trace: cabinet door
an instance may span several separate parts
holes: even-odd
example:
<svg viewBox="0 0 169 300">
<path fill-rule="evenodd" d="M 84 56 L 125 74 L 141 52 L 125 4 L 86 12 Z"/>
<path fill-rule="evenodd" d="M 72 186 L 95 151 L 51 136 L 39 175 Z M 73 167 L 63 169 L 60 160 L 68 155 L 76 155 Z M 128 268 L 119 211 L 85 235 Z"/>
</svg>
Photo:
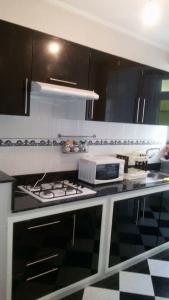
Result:
<svg viewBox="0 0 169 300">
<path fill-rule="evenodd" d="M 159 122 L 160 102 L 161 84 L 162 72 L 153 68 L 148 67 L 144 67 L 143 69 L 142 84 L 142 88 L 140 94 L 141 100 L 142 102 L 140 108 L 139 123 L 144 124 L 158 124 Z"/>
<path fill-rule="evenodd" d="M 66 85 L 71 87 L 75 87 L 84 89 L 88 89 L 88 78 L 89 56 L 89 49 L 86 47 L 55 37 L 42 33 L 38 32 L 34 32 L 33 53 L 33 64 L 32 77 L 34 81 L 50 83 L 62 85 Z"/>
<path fill-rule="evenodd" d="M 169 241 L 169 193 L 168 191 L 161 193 L 162 197 L 162 201 L 160 217 L 159 222 L 159 236 L 158 243 L 159 245 L 165 243 Z"/>
<path fill-rule="evenodd" d="M 103 121 L 118 122 L 122 122 L 131 123 L 136 122 L 136 103 L 138 99 L 138 93 L 141 75 L 140 69 L 140 65 L 130 61 L 116 57 L 112 55 L 98 51 L 92 50 L 91 64 L 89 85 L 91 90 L 95 90 L 100 96 L 99 100 L 94 102 L 94 109 L 92 108 L 92 112 L 90 115 L 90 109 L 88 109 L 88 119 Z"/>
<path fill-rule="evenodd" d="M 73 239 L 69 249 L 66 254 L 65 259 L 57 280 L 59 286 L 62 287 L 69 285 L 92 275 L 96 274 L 98 271 L 99 251 L 100 241 L 101 224 L 102 214 L 102 206 L 93 207 L 84 209 L 73 212 Z"/>
<path fill-rule="evenodd" d="M 143 124 L 153 124 L 168 125 L 169 123 L 169 74 L 166 72 L 161 70 L 146 66 L 142 66 L 142 78 L 140 86 L 139 95 L 140 102 L 138 118 L 138 123 Z"/>
<path fill-rule="evenodd" d="M 118 201 L 114 203 L 113 214 L 112 224 L 111 237 L 110 247 L 109 262 L 109 267 L 113 266 L 124 261 L 133 257 L 139 254 L 144 250 L 140 234 L 138 228 L 137 224 L 138 214 L 138 198 L 130 199 Z"/>
<path fill-rule="evenodd" d="M 32 31 L 26 28 L 13 24 L 0 20 L 0 35 L 1 39 L 0 56 L 0 92 L 1 96 L 0 109 L 0 114 L 17 115 L 29 115 L 30 93 L 31 68 L 32 64 Z"/>
<path fill-rule="evenodd" d="M 164 71 L 162 75 L 161 73 L 161 84 L 159 96 L 159 102 L 158 109 L 159 107 L 158 118 L 157 124 L 162 125 L 169 125 L 169 73 L 165 72 Z"/>
<path fill-rule="evenodd" d="M 138 232 L 139 232 L 143 247 L 142 252 L 152 249 L 158 245 L 159 243 L 159 221 L 161 209 L 161 193 L 157 193 L 143 197 L 140 198 L 139 203 L 139 209 L 137 227 L 138 225 Z"/>
<path fill-rule="evenodd" d="M 13 249 L 13 300 L 19 300 L 23 299 L 23 294 L 25 300 L 32 300 L 36 299 L 90 276 L 98 272 L 98 262 L 101 224 L 102 206 L 98 206 L 65 213 L 18 223 L 14 224 Z"/>
</svg>

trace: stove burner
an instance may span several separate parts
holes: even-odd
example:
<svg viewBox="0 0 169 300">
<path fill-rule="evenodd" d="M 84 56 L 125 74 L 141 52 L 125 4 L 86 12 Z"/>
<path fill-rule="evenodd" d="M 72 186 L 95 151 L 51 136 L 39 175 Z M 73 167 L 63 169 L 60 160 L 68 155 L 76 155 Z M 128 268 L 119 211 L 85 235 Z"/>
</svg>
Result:
<svg viewBox="0 0 169 300">
<path fill-rule="evenodd" d="M 41 190 L 41 186 L 39 185 L 35 186 L 36 187 L 32 186 L 25 186 L 27 190 L 31 191 L 32 192 L 36 192 Z"/>
<path fill-rule="evenodd" d="M 51 188 L 54 189 L 60 189 L 64 188 L 64 182 L 56 181 L 58 182 L 51 183 Z"/>
<path fill-rule="evenodd" d="M 41 186 L 41 190 L 49 190 L 50 188 L 50 191 L 52 187 L 50 183 L 42 183 Z"/>
<path fill-rule="evenodd" d="M 65 195 L 68 195 L 80 193 L 82 192 L 76 188 L 75 188 L 71 186 L 67 186 L 65 189 Z"/>
<path fill-rule="evenodd" d="M 38 193 L 40 197 L 44 198 L 45 199 L 50 199 L 54 197 L 54 193 L 52 191 L 48 190 L 44 191 L 41 191 Z"/>
</svg>

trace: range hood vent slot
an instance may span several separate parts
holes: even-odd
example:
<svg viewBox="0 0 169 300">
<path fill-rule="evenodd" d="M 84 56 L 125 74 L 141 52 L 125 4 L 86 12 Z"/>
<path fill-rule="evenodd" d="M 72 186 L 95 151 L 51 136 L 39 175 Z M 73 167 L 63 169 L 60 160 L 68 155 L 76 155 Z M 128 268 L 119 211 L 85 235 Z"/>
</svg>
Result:
<svg viewBox="0 0 169 300">
<path fill-rule="evenodd" d="M 98 100 L 100 96 L 93 91 L 86 90 L 75 88 L 64 86 L 57 85 L 39 82 L 32 81 L 31 88 L 31 93 L 38 95 L 46 96 L 52 96 L 52 97 L 56 95 L 57 96 L 75 99 L 75 98 L 87 100 Z"/>
</svg>

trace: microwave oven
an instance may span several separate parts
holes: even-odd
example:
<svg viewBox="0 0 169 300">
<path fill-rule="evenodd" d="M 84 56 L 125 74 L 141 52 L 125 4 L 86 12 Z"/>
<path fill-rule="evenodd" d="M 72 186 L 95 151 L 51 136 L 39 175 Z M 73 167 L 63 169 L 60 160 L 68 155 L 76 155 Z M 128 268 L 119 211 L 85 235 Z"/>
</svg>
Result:
<svg viewBox="0 0 169 300">
<path fill-rule="evenodd" d="M 104 157 L 105 156 L 101 157 L 97 157 L 83 158 L 79 160 L 78 177 L 78 179 L 91 184 L 101 184 L 119 181 L 123 181 L 124 171 L 124 167 L 125 161 L 121 159 L 116 158 L 112 156 Z"/>
</svg>

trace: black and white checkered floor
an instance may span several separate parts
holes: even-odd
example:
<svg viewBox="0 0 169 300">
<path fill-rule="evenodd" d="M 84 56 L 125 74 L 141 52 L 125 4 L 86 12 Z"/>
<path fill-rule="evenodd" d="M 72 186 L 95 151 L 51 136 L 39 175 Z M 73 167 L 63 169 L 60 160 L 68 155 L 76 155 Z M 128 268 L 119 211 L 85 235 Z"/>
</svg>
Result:
<svg viewBox="0 0 169 300">
<path fill-rule="evenodd" d="M 86 288 L 86 289 L 64 299 L 66 300 L 118 300 L 164 300 L 169 299 L 169 249 L 168 249 L 141 262 L 110 277 L 91 286 Z"/>
</svg>

